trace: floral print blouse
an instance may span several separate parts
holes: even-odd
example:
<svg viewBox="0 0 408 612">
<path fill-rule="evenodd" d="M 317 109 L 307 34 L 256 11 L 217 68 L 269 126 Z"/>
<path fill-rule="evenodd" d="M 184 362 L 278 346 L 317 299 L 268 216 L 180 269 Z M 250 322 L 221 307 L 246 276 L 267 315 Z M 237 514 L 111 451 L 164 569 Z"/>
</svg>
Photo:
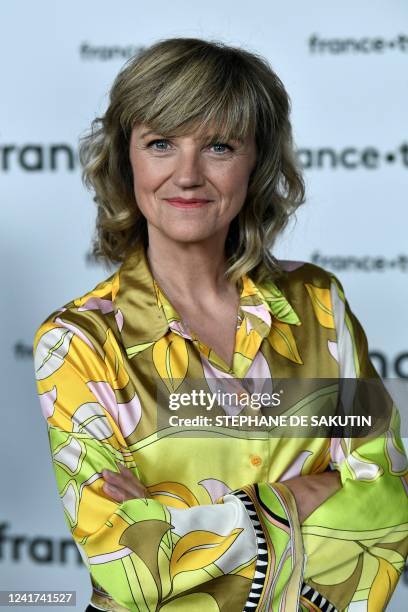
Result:
<svg viewBox="0 0 408 612">
<path fill-rule="evenodd" d="M 176 392 L 186 379 L 202 379 L 209 384 L 216 378 L 256 384 L 256 380 L 372 378 L 378 376 L 369 360 L 365 334 L 350 309 L 338 279 L 324 270 L 308 263 L 283 262 L 286 272 L 278 281 L 255 284 L 249 276 L 242 277 L 234 354 L 231 366 L 183 326 L 182 320 L 153 278 L 142 246 L 133 249 L 118 271 L 91 291 L 50 315 L 36 333 L 34 350 L 36 379 L 42 411 L 48 427 L 52 459 L 67 524 L 89 570 L 93 586 L 92 605 L 105 610 L 230 612 L 247 611 L 383 611 L 396 585 L 407 554 L 407 461 L 399 433 L 399 416 L 393 405 L 387 429 L 375 436 L 362 438 L 276 437 L 265 431 L 257 438 L 230 427 L 221 428 L 218 436 L 179 436 L 172 427 L 160 427 L 156 417 L 157 385 Z M 300 526 L 294 497 L 284 483 L 288 478 L 331 470 L 339 470 L 343 487 L 319 507 Z M 102 469 L 118 471 L 117 462 L 129 467 L 148 489 L 150 497 L 116 503 L 103 492 Z"/>
</svg>

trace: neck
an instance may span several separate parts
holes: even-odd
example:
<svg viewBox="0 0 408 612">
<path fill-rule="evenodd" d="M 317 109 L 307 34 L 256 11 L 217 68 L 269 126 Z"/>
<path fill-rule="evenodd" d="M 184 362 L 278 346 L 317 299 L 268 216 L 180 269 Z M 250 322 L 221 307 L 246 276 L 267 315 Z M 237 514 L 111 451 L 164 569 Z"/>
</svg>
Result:
<svg viewBox="0 0 408 612">
<path fill-rule="evenodd" d="M 147 255 L 152 274 L 164 291 L 178 296 L 182 296 L 184 301 L 195 303 L 210 302 L 212 298 L 231 290 L 231 284 L 225 277 L 226 266 L 225 247 L 225 237 L 212 236 L 209 240 L 195 243 L 186 243 L 174 241 L 150 231 Z"/>
</svg>

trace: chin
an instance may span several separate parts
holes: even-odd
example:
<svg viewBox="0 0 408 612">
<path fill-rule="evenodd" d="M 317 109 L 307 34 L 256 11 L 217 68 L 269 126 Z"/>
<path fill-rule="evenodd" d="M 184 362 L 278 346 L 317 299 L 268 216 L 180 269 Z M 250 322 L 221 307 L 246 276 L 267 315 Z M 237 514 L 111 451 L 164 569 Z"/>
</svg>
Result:
<svg viewBox="0 0 408 612">
<path fill-rule="evenodd" d="M 172 233 L 166 232 L 166 238 L 178 243 L 189 244 L 198 243 L 207 240 L 211 237 L 211 234 L 205 233 L 206 234 L 200 233 L 187 233 L 176 232 Z"/>
<path fill-rule="evenodd" d="M 157 231 L 168 239 L 182 243 L 196 243 L 210 238 L 214 236 L 214 232 L 208 226 L 204 227 L 192 227 L 184 226 L 180 223 L 173 226 L 160 227 L 156 226 Z"/>
</svg>

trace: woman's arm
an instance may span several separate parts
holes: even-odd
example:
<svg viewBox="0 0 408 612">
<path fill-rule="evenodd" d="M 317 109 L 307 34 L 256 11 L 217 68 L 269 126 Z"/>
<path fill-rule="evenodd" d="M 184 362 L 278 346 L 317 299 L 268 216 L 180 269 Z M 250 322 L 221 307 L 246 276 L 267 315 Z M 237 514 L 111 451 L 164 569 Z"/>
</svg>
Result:
<svg viewBox="0 0 408 612">
<path fill-rule="evenodd" d="M 307 475 L 290 479 L 284 482 L 285 486 L 289 488 L 296 502 L 299 521 L 301 523 L 319 506 L 341 488 L 341 480 L 338 471 L 326 472 L 319 474 Z M 127 500 L 144 497 L 150 497 L 149 491 L 133 473 L 122 465 L 118 464 L 119 473 L 109 470 L 103 470 L 102 475 L 105 481 L 103 488 L 106 493 L 113 499 L 120 502 Z"/>
<path fill-rule="evenodd" d="M 302 524 L 309 515 L 342 487 L 341 483 L 340 474 L 336 471 L 331 472 L 325 472 L 318 474 L 314 474 L 297 477 L 283 482 L 289 488 L 295 498 L 299 517 L 299 522 Z"/>
<path fill-rule="evenodd" d="M 332 438 L 330 450 L 332 468 L 338 472 L 341 482 L 337 491 L 321 503 L 302 521 L 302 533 L 307 560 L 304 577 L 306 583 L 317 590 L 340 610 L 366 610 L 374 612 L 384 610 L 394 590 L 403 568 L 408 549 L 407 461 L 399 430 L 399 415 L 369 359 L 367 342 L 363 329 L 351 311 L 339 281 L 333 277 L 332 290 L 332 306 L 337 332 L 337 342 L 340 376 L 348 389 L 347 379 L 360 379 L 361 383 L 375 381 L 375 398 L 366 397 L 362 407 L 369 413 L 371 407 L 384 406 L 384 427 L 374 436 L 363 438 Z"/>
</svg>

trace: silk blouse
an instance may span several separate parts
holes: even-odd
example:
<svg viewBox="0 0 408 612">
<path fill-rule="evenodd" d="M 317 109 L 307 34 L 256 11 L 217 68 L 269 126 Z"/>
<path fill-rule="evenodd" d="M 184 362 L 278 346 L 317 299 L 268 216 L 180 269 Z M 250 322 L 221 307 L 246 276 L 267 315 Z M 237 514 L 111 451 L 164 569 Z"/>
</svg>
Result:
<svg viewBox="0 0 408 612">
<path fill-rule="evenodd" d="M 102 610 L 235 612 L 242 611 L 376 611 L 383 610 L 399 579 L 408 550 L 407 463 L 399 432 L 399 415 L 393 405 L 387 429 L 372 437 L 280 437 L 267 428 L 257 436 L 225 424 L 213 435 L 199 435 L 201 426 L 171 427 L 165 418 L 157 418 L 158 386 L 169 393 L 180 392 L 186 381 L 199 380 L 211 392 L 215 380 L 234 383 L 254 393 L 266 380 L 357 379 L 379 377 L 370 362 L 365 334 L 349 306 L 338 278 L 313 264 L 282 261 L 285 272 L 280 279 L 257 284 L 247 275 L 241 279 L 235 346 L 231 367 L 207 345 L 183 327 L 182 320 L 151 274 L 143 247 L 135 248 L 116 272 L 90 292 L 51 314 L 37 331 L 34 346 L 36 379 L 42 412 L 47 423 L 53 464 L 66 521 L 92 578 L 92 604 Z M 284 480 L 297 476 L 320 473 L 326 470 L 339 470 L 342 488 L 318 507 L 300 526 L 294 499 Z M 118 503 L 103 493 L 102 469 L 118 471 L 117 462 L 129 468 L 146 486 L 150 496 Z M 317 394 L 306 397 L 309 406 L 319 407 Z M 223 405 L 217 407 L 218 414 L 233 414 Z"/>
</svg>

